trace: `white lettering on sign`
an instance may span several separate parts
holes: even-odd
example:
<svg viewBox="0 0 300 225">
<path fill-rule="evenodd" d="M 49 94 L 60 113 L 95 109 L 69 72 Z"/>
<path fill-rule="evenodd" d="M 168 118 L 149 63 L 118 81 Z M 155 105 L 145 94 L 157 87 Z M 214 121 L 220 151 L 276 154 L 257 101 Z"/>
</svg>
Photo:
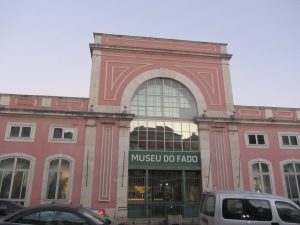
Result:
<svg viewBox="0 0 300 225">
<path fill-rule="evenodd" d="M 173 162 L 182 163 L 197 163 L 198 161 L 198 157 L 196 156 L 184 155 L 180 155 L 174 156 L 176 155 L 165 155 L 147 154 L 132 154 L 131 157 L 131 161 L 134 162 L 152 162 L 156 163 L 161 162 L 168 162 L 175 163 Z"/>
</svg>

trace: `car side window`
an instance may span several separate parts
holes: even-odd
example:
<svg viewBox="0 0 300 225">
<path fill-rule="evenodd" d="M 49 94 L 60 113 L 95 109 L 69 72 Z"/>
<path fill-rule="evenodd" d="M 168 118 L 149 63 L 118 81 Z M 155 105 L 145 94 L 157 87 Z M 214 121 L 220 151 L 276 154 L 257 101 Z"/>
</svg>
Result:
<svg viewBox="0 0 300 225">
<path fill-rule="evenodd" d="M 213 196 L 207 196 L 207 198 L 205 200 L 204 204 L 203 213 L 209 216 L 214 216 L 215 210 L 215 197 Z"/>
<path fill-rule="evenodd" d="M 233 199 L 229 198 L 231 199 L 224 199 L 222 205 L 222 213 L 224 218 L 227 219 L 243 220 L 247 219 L 244 211 L 243 200 L 241 199 Z"/>
<path fill-rule="evenodd" d="M 71 225 L 69 224 L 76 225 L 85 225 L 90 223 L 83 218 L 73 213 L 69 212 L 58 211 L 52 210 L 45 210 L 47 211 L 42 211 L 29 214 L 25 216 L 14 221 L 12 222 L 19 223 L 29 224 L 40 225 L 57 225 L 55 224 L 64 225 Z"/>
<path fill-rule="evenodd" d="M 18 220 L 10 221 L 11 222 L 17 223 L 30 224 L 38 225 L 40 224 L 40 220 L 39 217 L 40 213 L 38 212 L 33 212 L 35 213 L 31 213 L 26 215 L 22 217 L 17 219 Z"/>
<path fill-rule="evenodd" d="M 278 214 L 281 220 L 285 222 L 291 223 L 295 223 L 299 224 L 300 222 L 300 210 L 296 208 L 296 207 L 291 204 L 286 202 L 276 201 L 275 203 Z"/>
<path fill-rule="evenodd" d="M 88 224 L 88 221 L 87 221 L 79 216 L 73 213 L 69 212 L 64 212 L 56 211 L 55 217 L 57 218 L 58 222 L 57 224 L 66 225 L 71 225 L 69 224 L 76 225 L 81 225 Z"/>
<path fill-rule="evenodd" d="M 246 199 L 245 202 L 246 202 L 247 212 L 247 218 L 248 220 L 259 221 L 271 221 L 272 219 L 272 212 L 270 203 L 268 200 L 256 199 Z"/>
</svg>

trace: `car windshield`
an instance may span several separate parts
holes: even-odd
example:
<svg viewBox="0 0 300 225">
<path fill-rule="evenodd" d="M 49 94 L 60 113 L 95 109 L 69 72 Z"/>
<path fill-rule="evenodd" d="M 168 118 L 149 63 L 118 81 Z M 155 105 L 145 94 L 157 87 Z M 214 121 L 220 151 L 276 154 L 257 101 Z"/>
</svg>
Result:
<svg viewBox="0 0 300 225">
<path fill-rule="evenodd" d="M 96 214 L 90 210 L 86 209 L 81 209 L 80 212 L 90 219 L 97 224 L 102 225 L 104 224 Z"/>
</svg>

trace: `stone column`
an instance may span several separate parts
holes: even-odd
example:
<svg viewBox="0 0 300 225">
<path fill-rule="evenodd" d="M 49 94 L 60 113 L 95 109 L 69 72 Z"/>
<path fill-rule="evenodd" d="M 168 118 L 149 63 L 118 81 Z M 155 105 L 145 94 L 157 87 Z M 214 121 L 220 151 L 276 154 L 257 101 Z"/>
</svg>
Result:
<svg viewBox="0 0 300 225">
<path fill-rule="evenodd" d="M 91 77 L 90 84 L 89 103 L 89 111 L 99 111 L 98 101 L 100 76 L 101 66 L 101 51 L 99 50 L 94 50 L 92 57 L 92 64 Z"/>
<path fill-rule="evenodd" d="M 236 125 L 230 125 L 228 126 L 229 130 L 229 137 L 231 153 L 232 160 L 233 178 L 234 186 L 234 190 L 243 190 L 243 185 L 241 159 L 239 147 L 239 139 Z"/>
<path fill-rule="evenodd" d="M 200 143 L 201 169 L 202 179 L 203 191 L 210 190 L 212 190 L 212 182 L 211 163 L 211 159 L 209 139 L 209 135 L 208 124 L 200 124 L 198 125 L 199 129 Z"/>
<path fill-rule="evenodd" d="M 117 192 L 116 209 L 115 216 L 116 220 L 122 220 L 127 219 L 127 202 L 128 180 L 128 164 L 129 142 L 129 137 L 130 121 L 122 121 L 120 122 L 119 133 L 119 150 L 118 165 L 117 186 Z"/>
<path fill-rule="evenodd" d="M 81 194 L 81 198 L 80 200 L 81 204 L 85 207 L 89 207 L 91 206 L 92 194 L 93 176 L 94 172 L 94 161 L 96 138 L 96 121 L 91 119 L 87 121 L 86 126 L 85 142 L 84 149 L 83 167 L 82 174 Z"/>
</svg>

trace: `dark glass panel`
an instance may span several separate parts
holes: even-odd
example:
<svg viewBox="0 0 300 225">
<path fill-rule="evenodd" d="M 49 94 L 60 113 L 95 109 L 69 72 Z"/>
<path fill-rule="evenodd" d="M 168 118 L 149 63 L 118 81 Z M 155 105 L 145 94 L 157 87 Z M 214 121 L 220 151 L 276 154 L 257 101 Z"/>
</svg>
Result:
<svg viewBox="0 0 300 225">
<path fill-rule="evenodd" d="M 30 136 L 31 131 L 31 127 L 22 127 L 21 137 L 24 137 L 29 138 Z"/>
<path fill-rule="evenodd" d="M 12 126 L 10 132 L 10 137 L 19 137 L 20 129 L 20 127 L 18 126 Z"/>
<path fill-rule="evenodd" d="M 256 144 L 256 136 L 254 135 L 248 135 L 249 144 Z"/>
</svg>

